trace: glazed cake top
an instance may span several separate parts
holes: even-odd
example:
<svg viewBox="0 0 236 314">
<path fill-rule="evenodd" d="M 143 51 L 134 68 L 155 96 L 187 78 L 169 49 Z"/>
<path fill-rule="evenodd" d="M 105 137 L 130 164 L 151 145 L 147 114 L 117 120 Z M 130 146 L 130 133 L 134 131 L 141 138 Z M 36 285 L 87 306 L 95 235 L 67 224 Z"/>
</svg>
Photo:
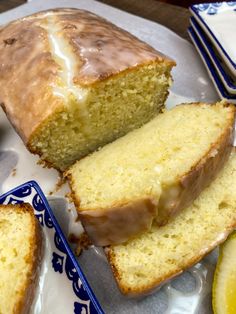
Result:
<svg viewBox="0 0 236 314">
<path fill-rule="evenodd" d="M 76 9 L 58 9 L 42 12 L 20 19 L 9 24 L 0 30 L 0 101 L 8 116 L 25 140 L 36 126 L 58 108 L 65 104 L 71 95 L 81 102 L 86 98 L 86 91 L 85 87 L 137 66 L 157 62 L 172 65 L 176 63 L 137 38 L 100 17 L 90 12 Z M 28 125 L 21 130 L 22 109 L 27 113 Z"/>
</svg>

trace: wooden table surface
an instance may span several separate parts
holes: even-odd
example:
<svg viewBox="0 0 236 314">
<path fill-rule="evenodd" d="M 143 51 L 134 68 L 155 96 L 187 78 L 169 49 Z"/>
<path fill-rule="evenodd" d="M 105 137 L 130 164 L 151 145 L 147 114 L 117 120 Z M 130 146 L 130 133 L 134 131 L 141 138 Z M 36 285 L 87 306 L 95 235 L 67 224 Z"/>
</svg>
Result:
<svg viewBox="0 0 236 314">
<path fill-rule="evenodd" d="M 190 15 L 187 8 L 182 7 L 154 0 L 98 0 L 101 2 L 131 13 L 135 15 L 143 17 L 161 24 L 167 27 L 172 30 L 185 39 L 189 40 L 187 32 L 187 28 L 189 24 L 188 20 Z M 0 0 L 0 13 L 10 9 L 22 4 L 25 3 L 25 0 Z M 80 0 L 73 0 L 78 1 Z"/>
</svg>

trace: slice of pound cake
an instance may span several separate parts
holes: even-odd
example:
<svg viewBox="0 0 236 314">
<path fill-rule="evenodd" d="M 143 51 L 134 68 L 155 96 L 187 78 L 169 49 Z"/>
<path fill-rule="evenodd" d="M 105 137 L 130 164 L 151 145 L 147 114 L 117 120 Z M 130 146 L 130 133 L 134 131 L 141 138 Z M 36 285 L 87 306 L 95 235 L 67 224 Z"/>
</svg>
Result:
<svg viewBox="0 0 236 314">
<path fill-rule="evenodd" d="M 162 108 L 167 97 L 171 79 L 170 70 L 176 63 L 132 35 L 90 12 L 69 8 L 41 12 L 18 20 L 5 26 L 0 32 L 0 102 L 11 122 L 25 143 L 32 152 L 37 153 L 49 164 L 62 171 L 82 157 L 111 141 L 142 125 L 155 116 Z"/>
<path fill-rule="evenodd" d="M 8 314 L 29 313 L 30 308 L 34 297 L 34 293 L 38 283 L 38 278 L 42 254 L 42 235 L 39 224 L 33 213 L 33 208 L 28 204 L 23 204 L 19 205 L 0 205 L 0 314 Z"/>
<path fill-rule="evenodd" d="M 171 220 L 166 226 L 158 227 L 154 224 L 149 231 L 142 235 L 123 244 L 112 246 L 106 250 L 116 280 L 120 289 L 124 294 L 131 295 L 135 295 L 147 293 L 160 284 L 182 272 L 187 268 L 198 262 L 201 258 L 226 239 L 229 233 L 233 231 L 236 226 L 236 154 L 234 150 L 232 155 L 216 179 L 201 194 L 193 203 L 191 206 L 185 209 L 176 217 Z"/>
<path fill-rule="evenodd" d="M 131 132 L 125 136 L 106 146 L 100 150 L 76 163 L 67 173 L 70 180 L 72 191 L 79 217 L 92 241 L 97 245 L 105 245 L 123 242 L 137 234 L 149 230 L 154 219 L 158 225 L 164 225 L 172 215 L 176 214 L 179 210 L 189 205 L 214 178 L 227 159 L 231 150 L 234 130 L 235 108 L 222 102 L 211 105 L 202 103 L 188 104 L 183 104 L 161 114 L 139 129 Z"/>
</svg>

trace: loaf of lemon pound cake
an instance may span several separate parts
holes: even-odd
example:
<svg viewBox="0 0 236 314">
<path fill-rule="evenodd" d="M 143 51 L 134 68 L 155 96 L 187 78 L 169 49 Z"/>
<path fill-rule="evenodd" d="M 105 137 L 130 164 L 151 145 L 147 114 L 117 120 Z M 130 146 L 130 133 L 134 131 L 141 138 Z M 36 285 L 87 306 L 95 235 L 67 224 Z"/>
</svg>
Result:
<svg viewBox="0 0 236 314">
<path fill-rule="evenodd" d="M 14 22 L 4 27 L 0 32 L 0 102 L 11 122 L 25 143 L 32 152 L 37 153 L 49 164 L 62 171 L 82 157 L 111 141 L 142 125 L 156 115 L 163 107 L 171 81 L 170 70 L 176 64 L 171 60 L 134 36 L 92 13 L 75 9 L 56 9 L 35 14 Z"/>
<path fill-rule="evenodd" d="M 214 181 L 200 195 L 193 203 L 192 205 L 185 209 L 176 217 L 171 220 L 167 225 L 160 228 L 155 225 L 148 232 L 129 241 L 123 244 L 112 246 L 106 250 L 116 280 L 120 289 L 124 294 L 133 295 L 148 293 L 157 286 L 169 279 L 179 274 L 197 262 L 205 255 L 226 239 L 229 233 L 233 231 L 236 226 L 236 154 L 234 150 L 229 160 Z"/>
<path fill-rule="evenodd" d="M 16 314 L 29 313 L 32 302 L 33 302 L 35 290 L 38 284 L 38 278 L 42 255 L 42 233 L 38 222 L 34 215 L 32 206 L 26 204 L 19 205 L 0 205 L 0 314 Z"/>
<path fill-rule="evenodd" d="M 183 104 L 161 114 L 139 129 L 133 131 L 128 134 L 78 162 L 70 168 L 67 174 L 70 181 L 73 196 L 77 209 L 78 214 L 86 231 L 94 243 L 101 246 L 123 242 L 137 234 L 149 230 L 155 218 L 158 225 L 164 225 L 170 217 L 186 206 L 199 195 L 202 189 L 212 181 L 227 159 L 231 150 L 234 131 L 235 107 L 222 102 L 211 105 L 202 103 L 188 104 Z"/>
</svg>

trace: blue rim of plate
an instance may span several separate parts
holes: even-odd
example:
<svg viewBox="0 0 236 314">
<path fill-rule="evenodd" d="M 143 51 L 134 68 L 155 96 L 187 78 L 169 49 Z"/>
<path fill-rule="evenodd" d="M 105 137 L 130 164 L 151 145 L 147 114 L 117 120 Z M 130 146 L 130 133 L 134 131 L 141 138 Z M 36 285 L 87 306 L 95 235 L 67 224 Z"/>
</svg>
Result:
<svg viewBox="0 0 236 314">
<path fill-rule="evenodd" d="M 212 47 L 211 43 L 209 41 L 201 28 L 197 22 L 194 17 L 190 17 L 190 23 L 194 30 L 196 35 L 198 36 L 204 47 L 206 51 L 212 59 L 216 69 L 218 69 L 223 78 L 223 79 L 229 88 L 235 90 L 236 93 L 236 85 L 233 84 L 233 79 L 227 74 L 222 66 L 216 53 Z"/>
<path fill-rule="evenodd" d="M 236 98 L 236 95 L 229 95 L 225 89 L 217 74 L 211 61 L 204 49 L 200 41 L 194 31 L 192 27 L 189 27 L 188 30 L 189 35 L 195 46 L 210 76 L 211 76 L 216 89 L 220 97 L 229 101 L 231 101 L 235 102 Z"/>
<path fill-rule="evenodd" d="M 45 223 L 36 215 L 41 225 L 50 229 L 55 228 L 54 240 L 56 248 L 63 253 L 66 254 L 66 273 L 67 277 L 71 282 L 74 293 L 78 302 L 74 302 L 74 313 L 77 314 L 84 313 L 83 310 L 87 313 L 96 314 L 94 313 L 104 314 L 102 309 L 83 273 L 62 231 L 51 209 L 45 196 L 37 182 L 33 181 L 28 181 L 7 192 L 0 196 L 0 204 L 3 204 L 8 197 L 10 198 L 7 204 L 12 203 L 24 203 L 23 199 L 28 196 L 32 193 L 32 189 L 34 189 L 36 193 L 32 201 L 32 205 L 35 210 L 40 211 L 44 210 L 45 219 Z M 90 301 L 89 305 L 86 309 L 83 304 L 79 302 L 81 300 L 86 301 Z M 37 204 L 33 201 L 37 199 Z M 40 209 L 36 207 L 39 205 Z M 20 197 L 23 200 L 19 200 Z M 54 271 L 56 271 L 53 265 Z M 87 300 L 84 300 L 86 296 Z M 17 199 L 13 197 L 17 197 Z"/>
<path fill-rule="evenodd" d="M 230 63 L 234 68 L 236 71 L 236 64 L 231 58 L 221 44 L 207 24 L 204 20 L 199 13 L 199 12 L 203 12 L 204 5 L 206 9 L 207 8 L 210 6 L 218 8 L 224 3 L 225 3 L 231 7 L 234 5 L 236 5 L 236 1 L 231 1 L 229 2 L 217 2 L 209 3 L 195 4 L 190 6 L 190 12 L 195 15 L 197 19 L 199 19 L 201 23 L 203 23 L 207 30 L 223 53 Z M 212 15 L 215 14 L 216 14 L 217 11 L 213 13 L 208 13 Z"/>
</svg>

